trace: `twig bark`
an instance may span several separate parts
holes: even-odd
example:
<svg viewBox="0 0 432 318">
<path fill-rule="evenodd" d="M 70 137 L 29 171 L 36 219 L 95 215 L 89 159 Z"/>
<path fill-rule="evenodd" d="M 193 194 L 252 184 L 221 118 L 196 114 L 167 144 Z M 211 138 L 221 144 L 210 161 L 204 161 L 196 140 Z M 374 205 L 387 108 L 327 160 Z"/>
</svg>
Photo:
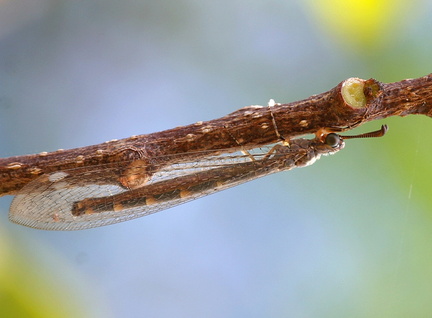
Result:
<svg viewBox="0 0 432 318">
<path fill-rule="evenodd" d="M 33 155 L 26 155 L 0 159 L 0 195 L 16 194 L 27 183 L 45 173 L 75 168 L 92 167 L 109 163 L 140 161 L 139 167 L 151 167 L 156 159 L 158 165 L 171 163 L 175 155 L 182 154 L 182 161 L 200 157 L 203 151 L 217 151 L 221 149 L 232 151 L 254 148 L 263 145 L 278 142 L 283 138 L 287 140 L 303 135 L 312 133 L 318 136 L 325 133 L 345 131 L 367 122 L 392 116 L 404 116 L 412 114 L 421 114 L 432 117 L 432 74 L 420 78 L 385 84 L 372 79 L 366 80 L 349 78 L 325 93 L 314 95 L 304 100 L 285 104 L 277 104 L 269 106 L 247 106 L 221 118 L 145 135 L 135 136 L 125 139 L 111 141 L 96 145 Z M 126 165 L 125 170 L 134 168 Z"/>
</svg>

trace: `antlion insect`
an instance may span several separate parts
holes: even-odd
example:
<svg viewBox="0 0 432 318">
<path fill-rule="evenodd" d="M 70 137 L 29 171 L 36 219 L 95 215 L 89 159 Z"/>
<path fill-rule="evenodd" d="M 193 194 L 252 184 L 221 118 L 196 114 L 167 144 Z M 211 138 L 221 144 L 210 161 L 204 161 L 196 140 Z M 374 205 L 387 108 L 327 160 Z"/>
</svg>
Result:
<svg viewBox="0 0 432 318">
<path fill-rule="evenodd" d="M 405 116 L 411 114 L 422 114 L 432 117 L 432 74 L 426 76 L 388 84 L 369 79 L 349 78 L 328 91 L 297 102 L 282 104 L 271 101 L 268 106 L 249 106 L 217 119 L 154 133 L 80 148 L 0 159 L 0 195 L 16 195 L 10 210 L 10 219 L 15 222 L 32 227 L 51 230 L 74 230 L 95 227 L 123 221 L 146 215 L 276 172 L 310 165 L 323 155 L 333 154 L 344 148 L 344 139 L 383 136 L 387 130 L 386 126 L 375 132 L 354 136 L 342 136 L 338 134 L 354 128 L 366 122 L 393 116 Z M 316 134 L 312 139 L 298 138 L 308 134 Z"/>
<path fill-rule="evenodd" d="M 151 165 L 142 160 L 133 160 L 72 168 L 44 174 L 33 180 L 20 189 L 12 203 L 10 211 L 10 220 L 19 224 L 39 229 L 52 230 L 78 230 L 116 223 L 151 214 L 200 197 L 276 172 L 311 165 L 323 155 L 333 154 L 344 148 L 344 139 L 354 138 L 377 137 L 385 134 L 388 126 L 384 126 L 378 131 L 355 136 L 341 136 L 335 133 L 324 134 L 312 139 L 292 139 L 289 145 L 277 144 L 271 147 L 262 147 L 248 151 L 231 153 L 227 151 L 204 151 L 194 154 L 178 154 L 165 157 L 152 158 Z M 126 179 L 131 181 L 132 186 L 128 186 Z M 193 160 L 183 159 L 192 156 Z"/>
</svg>

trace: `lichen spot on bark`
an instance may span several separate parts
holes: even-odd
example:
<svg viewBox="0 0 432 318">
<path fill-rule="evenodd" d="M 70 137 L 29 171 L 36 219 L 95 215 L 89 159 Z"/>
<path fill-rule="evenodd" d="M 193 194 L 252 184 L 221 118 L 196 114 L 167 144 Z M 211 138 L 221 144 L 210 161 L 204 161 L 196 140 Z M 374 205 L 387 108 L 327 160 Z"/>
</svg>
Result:
<svg viewBox="0 0 432 318">
<path fill-rule="evenodd" d="M 353 108 L 361 108 L 365 107 L 367 102 L 366 97 L 364 93 L 364 80 L 359 78 L 349 78 L 343 82 L 341 90 L 341 94 L 343 98 L 345 103 L 349 106 Z"/>
</svg>

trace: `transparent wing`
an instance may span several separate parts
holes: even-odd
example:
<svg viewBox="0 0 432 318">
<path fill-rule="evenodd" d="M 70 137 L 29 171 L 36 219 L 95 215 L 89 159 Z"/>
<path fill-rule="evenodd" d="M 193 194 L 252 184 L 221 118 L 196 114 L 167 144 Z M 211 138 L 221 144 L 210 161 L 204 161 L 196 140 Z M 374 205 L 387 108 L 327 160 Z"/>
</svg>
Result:
<svg viewBox="0 0 432 318">
<path fill-rule="evenodd" d="M 78 230 L 107 225 L 145 216 L 236 185 L 280 170 L 280 156 L 284 161 L 284 170 L 294 166 L 294 161 L 291 154 L 275 155 L 270 158 L 264 157 L 268 154 L 269 148 L 260 148 L 246 155 L 239 153 L 220 155 L 189 163 L 172 164 L 153 170 L 149 182 L 137 189 L 126 189 L 117 182 L 113 182 L 113 176 L 121 177 L 121 170 L 131 162 L 116 163 L 92 168 L 65 170 L 43 175 L 28 184 L 17 194 L 12 203 L 9 216 L 10 220 L 19 224 L 35 228 L 49 230 Z"/>
</svg>

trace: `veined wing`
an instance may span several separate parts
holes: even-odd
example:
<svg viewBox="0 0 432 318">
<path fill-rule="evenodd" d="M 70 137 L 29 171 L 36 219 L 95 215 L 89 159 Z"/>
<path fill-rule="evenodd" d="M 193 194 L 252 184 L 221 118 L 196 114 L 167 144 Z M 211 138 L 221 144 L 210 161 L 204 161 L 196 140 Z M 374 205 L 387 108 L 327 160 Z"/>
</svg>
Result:
<svg viewBox="0 0 432 318">
<path fill-rule="evenodd" d="M 169 165 L 154 171 L 148 183 L 142 187 L 134 190 L 126 189 L 119 183 L 113 183 L 113 177 L 129 162 L 111 164 L 89 168 L 65 170 L 43 175 L 27 185 L 17 194 L 12 203 L 9 217 L 12 222 L 35 228 L 49 230 L 78 230 L 106 225 L 124 221 L 151 214 L 229 187 L 250 180 L 255 174 L 256 163 L 260 162 L 267 151 L 265 149 L 259 153 L 252 155 L 255 161 L 243 154 L 237 153 L 211 157 L 194 162 Z M 110 176 L 109 180 L 104 180 L 104 176 Z"/>
<path fill-rule="evenodd" d="M 333 153 L 339 150 L 325 145 L 318 153 L 310 140 L 300 139 L 289 147 L 278 145 L 273 148 L 260 148 L 246 155 L 239 153 L 226 154 L 210 157 L 193 162 L 167 165 L 153 171 L 150 180 L 144 186 L 134 189 L 126 189 L 119 183 L 113 183 L 113 176 L 124 170 L 124 166 L 131 163 L 112 164 L 90 168 L 65 170 L 44 175 L 26 185 L 18 194 L 12 202 L 9 218 L 16 223 L 35 228 L 49 230 L 77 230 L 113 224 L 151 214 L 234 186 L 281 170 L 288 170 L 294 167 L 307 165 L 319 158 L 321 154 Z M 111 177 L 105 185 L 105 175 Z M 137 169 L 133 171 L 140 171 L 146 169 Z"/>
</svg>

